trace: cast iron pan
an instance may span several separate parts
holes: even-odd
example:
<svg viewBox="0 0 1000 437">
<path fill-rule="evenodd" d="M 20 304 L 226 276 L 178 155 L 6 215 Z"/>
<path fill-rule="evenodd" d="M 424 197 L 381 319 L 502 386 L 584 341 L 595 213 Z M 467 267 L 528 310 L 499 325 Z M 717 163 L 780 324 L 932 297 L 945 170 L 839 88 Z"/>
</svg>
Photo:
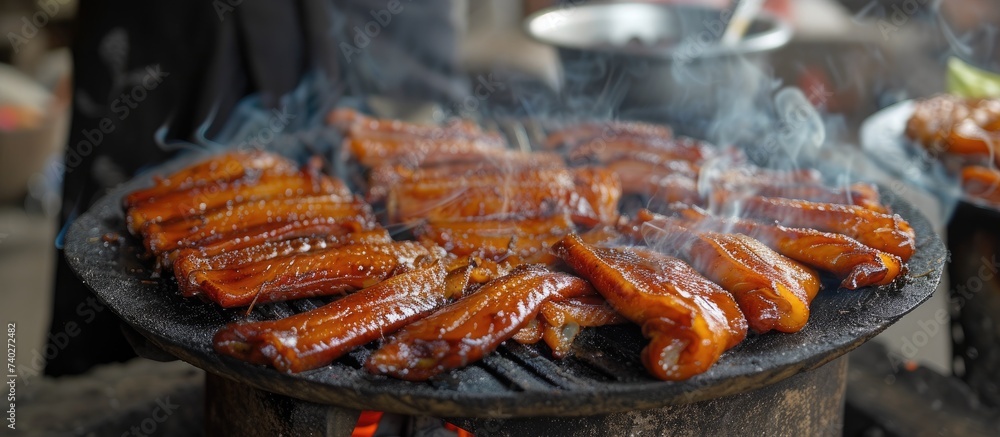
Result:
<svg viewBox="0 0 1000 437">
<path fill-rule="evenodd" d="M 574 356 L 561 361 L 552 359 L 545 345 L 525 346 L 510 341 L 481 362 L 443 375 L 429 382 L 412 383 L 369 374 L 360 367 L 375 345 L 368 345 L 323 368 L 292 375 L 215 354 L 210 339 L 225 324 L 236 321 L 272 319 L 315 308 L 331 299 L 314 299 L 258 306 L 248 317 L 243 310 L 223 310 L 199 300 L 180 297 L 173 279 L 155 278 L 152 269 L 137 256 L 142 250 L 140 242 L 127 236 L 120 204 L 123 194 L 151 184 L 147 174 L 111 191 L 71 225 L 66 238 L 65 253 L 74 271 L 117 315 L 157 346 L 202 369 L 266 390 L 313 402 L 407 414 L 458 417 L 569 416 L 604 414 L 693 402 L 752 390 L 823 365 L 865 342 L 931 296 L 939 282 L 947 253 L 926 219 L 907 204 L 894 200 L 891 207 L 910 222 L 917 234 L 917 252 L 909 264 L 908 276 L 887 287 L 852 291 L 837 288 L 836 282 L 828 278 L 822 291 L 812 304 L 812 317 L 800 333 L 753 335 L 725 355 L 708 372 L 683 382 L 661 382 L 650 377 L 639 362 L 639 354 L 645 342 L 636 326 L 620 326 L 586 330 L 578 339 Z M 123 236 L 117 243 L 106 243 L 102 237 L 110 232 Z M 162 167 L 153 173 L 165 173 L 178 166 L 178 161 Z"/>
</svg>

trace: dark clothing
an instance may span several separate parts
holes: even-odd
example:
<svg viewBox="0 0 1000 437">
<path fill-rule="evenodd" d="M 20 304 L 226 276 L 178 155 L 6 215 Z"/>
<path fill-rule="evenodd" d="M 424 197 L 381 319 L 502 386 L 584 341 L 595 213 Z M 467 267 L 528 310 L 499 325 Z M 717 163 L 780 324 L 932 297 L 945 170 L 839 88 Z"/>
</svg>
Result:
<svg viewBox="0 0 1000 437">
<path fill-rule="evenodd" d="M 242 98 L 255 93 L 265 107 L 279 107 L 282 96 L 294 89 L 309 72 L 329 82 L 331 106 L 341 96 L 379 94 L 393 97 L 458 101 L 464 92 L 455 63 L 455 27 L 449 18 L 451 0 L 410 1 L 293 1 L 243 0 L 132 2 L 117 0 L 84 0 L 80 3 L 77 29 L 72 50 L 74 63 L 74 100 L 72 124 L 64 162 L 62 229 L 109 189 L 133 177 L 138 171 L 170 158 L 177 150 L 157 144 L 191 140 L 201 128 L 208 138 L 218 133 Z M 46 364 L 46 375 L 78 374 L 99 363 L 123 360 L 135 356 L 119 330 L 119 322 L 110 311 L 80 313 L 80 306 L 92 295 L 69 269 L 61 250 L 58 255 L 51 335 L 65 331 L 66 322 L 76 321 L 81 331 Z"/>
</svg>

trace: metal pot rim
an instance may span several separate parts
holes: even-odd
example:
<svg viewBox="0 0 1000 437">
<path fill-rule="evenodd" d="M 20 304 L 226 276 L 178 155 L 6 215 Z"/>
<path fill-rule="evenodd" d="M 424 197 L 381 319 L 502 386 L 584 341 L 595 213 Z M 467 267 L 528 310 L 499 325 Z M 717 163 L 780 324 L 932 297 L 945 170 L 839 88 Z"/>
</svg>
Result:
<svg viewBox="0 0 1000 437">
<path fill-rule="evenodd" d="M 596 46 L 583 43 L 576 44 L 556 40 L 534 29 L 544 20 L 552 21 L 554 15 L 572 13 L 579 10 L 614 8 L 658 8 L 692 12 L 721 11 L 721 9 L 693 5 L 673 4 L 659 4 L 635 1 L 627 2 L 596 1 L 574 6 L 559 6 L 542 9 L 528 16 L 522 23 L 522 29 L 531 38 L 538 42 L 561 49 L 567 49 L 619 55 L 634 56 L 668 60 L 680 57 L 686 44 L 682 42 L 673 44 L 666 48 L 635 45 L 609 46 Z M 715 44 L 699 47 L 695 53 L 697 58 L 744 54 L 774 50 L 785 45 L 790 41 L 793 32 L 791 24 L 763 11 L 754 20 L 755 24 L 763 24 L 766 30 L 748 35 L 736 44 L 729 46 Z"/>
</svg>

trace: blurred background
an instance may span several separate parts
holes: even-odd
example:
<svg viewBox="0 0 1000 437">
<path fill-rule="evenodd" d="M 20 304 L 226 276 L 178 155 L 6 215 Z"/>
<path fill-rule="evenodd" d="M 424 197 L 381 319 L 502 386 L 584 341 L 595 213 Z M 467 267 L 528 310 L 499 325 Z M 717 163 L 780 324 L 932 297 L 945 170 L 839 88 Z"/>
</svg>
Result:
<svg viewBox="0 0 1000 437">
<path fill-rule="evenodd" d="M 49 332 L 54 282 L 65 147 L 70 134 L 69 122 L 75 101 L 70 50 L 79 27 L 77 0 L 5 0 L 0 5 L 0 120 L 0 319 L 17 321 L 20 358 L 27 363 L 50 343 Z M 929 96 L 946 90 L 947 60 L 957 53 L 967 53 L 966 61 L 996 71 L 989 33 L 995 36 L 1000 19 L 1000 3 L 988 0 L 950 0 L 939 3 L 927 0 L 767 0 L 765 12 L 792 26 L 792 40 L 770 52 L 761 65 L 768 77 L 785 85 L 798 86 L 819 111 L 826 128 L 826 142 L 860 150 L 859 130 L 863 121 L 879 110 L 906 99 Z M 490 102 L 517 102 L 519 90 L 557 95 L 567 83 L 558 50 L 527 35 L 522 24 L 531 13 L 560 2 L 548 0 L 451 0 L 450 5 L 458 33 L 455 55 L 463 77 L 473 86 L 484 77 L 509 86 Z M 882 382 L 916 368 L 921 376 L 913 389 L 916 394 L 921 384 L 955 397 L 956 410 L 974 411 L 995 406 L 996 380 L 971 389 L 963 382 L 969 351 L 955 349 L 955 337 L 965 333 L 943 325 L 917 348 L 913 343 L 915 332 L 928 332 L 927 323 L 943 310 L 957 318 L 950 305 L 948 278 L 931 300 L 878 338 L 882 347 L 865 359 L 889 363 Z M 924 212 L 944 239 L 953 207 L 919 186 L 899 192 Z M 882 417 L 866 418 L 844 434 L 869 435 L 906 435 L 907 428 L 889 411 Z M 893 173 L 874 168 L 867 170 L 870 177 L 886 185 L 902 186 Z M 36 399 L 59 400 L 60 383 L 56 380 L 38 384 L 51 392 L 35 392 Z M 725 0 L 675 0 L 724 8 L 730 3 Z M 648 118 L 648 113 L 622 111 L 612 116 Z M 173 374 L 182 379 L 191 377 L 174 363 Z M 929 412 L 943 409 L 930 398 L 926 398 Z M 123 389 L 111 397 L 143 395 Z M 87 379 L 66 380 L 66 384 L 88 384 Z M 103 60 L 78 58 L 78 62 L 99 63 Z M 987 352 L 974 350 L 973 359 Z M 66 414 L 87 410 L 84 405 Z"/>
</svg>

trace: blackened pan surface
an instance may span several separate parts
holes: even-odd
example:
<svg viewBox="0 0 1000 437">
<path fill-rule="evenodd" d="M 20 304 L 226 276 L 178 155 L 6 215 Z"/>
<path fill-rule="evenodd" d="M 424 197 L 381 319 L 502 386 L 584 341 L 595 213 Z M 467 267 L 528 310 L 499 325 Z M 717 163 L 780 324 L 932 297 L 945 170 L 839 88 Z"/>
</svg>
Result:
<svg viewBox="0 0 1000 437">
<path fill-rule="evenodd" d="M 620 326 L 586 330 L 578 338 L 574 356 L 561 361 L 552 359 L 545 345 L 525 346 L 510 341 L 481 362 L 422 383 L 407 382 L 369 374 L 360 367 L 375 345 L 363 347 L 326 367 L 293 375 L 226 357 L 213 352 L 211 337 L 228 322 L 273 319 L 318 307 L 330 299 L 313 299 L 257 306 L 248 317 L 243 310 L 223 310 L 199 300 L 180 297 L 173 278 L 156 278 L 149 264 L 139 259 L 142 244 L 126 234 L 121 206 L 122 195 L 150 184 L 149 175 L 134 180 L 110 192 L 70 226 L 65 241 L 66 256 L 75 272 L 117 315 L 156 345 L 183 360 L 209 371 L 265 390 L 315 402 L 353 408 L 444 417 L 573 416 L 609 413 L 699 401 L 749 391 L 822 365 L 864 343 L 931 296 L 938 285 L 946 257 L 945 248 L 924 217 L 903 201 L 891 200 L 891 207 L 910 222 L 917 234 L 917 252 L 909 263 L 909 274 L 889 287 L 854 290 L 838 289 L 835 281 L 829 280 L 812 305 L 810 322 L 800 333 L 753 335 L 721 358 L 708 372 L 683 382 L 661 382 L 650 377 L 638 359 L 645 342 L 636 326 Z M 115 243 L 107 243 L 103 237 L 111 232 L 122 237 Z M 179 165 L 176 161 L 153 173 L 164 173 Z"/>
</svg>

